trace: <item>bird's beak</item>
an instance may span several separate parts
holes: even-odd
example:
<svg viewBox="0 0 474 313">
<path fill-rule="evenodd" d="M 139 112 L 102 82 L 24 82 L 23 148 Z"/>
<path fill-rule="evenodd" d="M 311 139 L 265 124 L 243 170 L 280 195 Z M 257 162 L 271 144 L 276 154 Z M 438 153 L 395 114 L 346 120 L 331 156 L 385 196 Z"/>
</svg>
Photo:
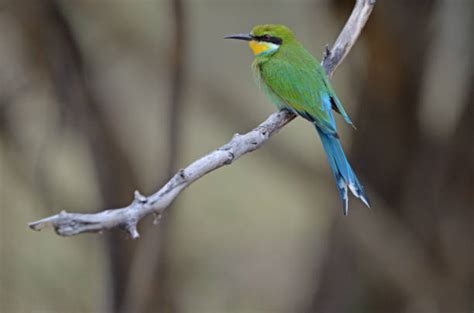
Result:
<svg viewBox="0 0 474 313">
<path fill-rule="evenodd" d="M 249 34 L 236 34 L 232 35 L 229 35 L 224 37 L 224 39 L 234 39 L 247 41 L 251 41 L 253 38 L 253 36 Z"/>
</svg>

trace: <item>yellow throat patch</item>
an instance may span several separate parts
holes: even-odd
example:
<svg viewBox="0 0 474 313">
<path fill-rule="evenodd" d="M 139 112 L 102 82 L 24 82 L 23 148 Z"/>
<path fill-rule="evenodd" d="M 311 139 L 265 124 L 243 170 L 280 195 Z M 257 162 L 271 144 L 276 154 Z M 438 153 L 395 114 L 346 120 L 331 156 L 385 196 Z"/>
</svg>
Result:
<svg viewBox="0 0 474 313">
<path fill-rule="evenodd" d="M 253 40 L 252 39 L 249 43 L 249 47 L 250 47 L 254 54 L 254 55 L 258 55 L 271 49 L 272 49 L 272 45 L 266 42 L 260 42 Z"/>
</svg>

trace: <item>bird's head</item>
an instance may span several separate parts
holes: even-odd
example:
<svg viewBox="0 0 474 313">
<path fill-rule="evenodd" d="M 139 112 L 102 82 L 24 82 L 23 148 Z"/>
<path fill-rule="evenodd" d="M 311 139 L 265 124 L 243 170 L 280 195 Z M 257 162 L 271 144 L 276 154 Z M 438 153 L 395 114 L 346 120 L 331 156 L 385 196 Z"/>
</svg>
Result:
<svg viewBox="0 0 474 313">
<path fill-rule="evenodd" d="M 249 34 L 239 34 L 226 36 L 225 39 L 235 39 L 248 41 L 251 49 L 256 57 L 265 56 L 269 56 L 275 53 L 283 45 L 294 40 L 294 36 L 291 30 L 287 27 L 283 25 L 271 24 L 267 24 L 265 25 L 261 25 L 255 26 Z"/>
</svg>

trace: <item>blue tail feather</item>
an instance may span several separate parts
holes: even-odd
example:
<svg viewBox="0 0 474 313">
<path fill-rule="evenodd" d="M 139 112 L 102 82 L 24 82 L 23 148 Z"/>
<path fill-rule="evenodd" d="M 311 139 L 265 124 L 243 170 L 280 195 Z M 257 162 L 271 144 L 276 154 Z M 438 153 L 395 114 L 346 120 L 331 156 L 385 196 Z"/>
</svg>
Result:
<svg viewBox="0 0 474 313">
<path fill-rule="evenodd" d="M 339 191 L 340 196 L 343 201 L 343 211 L 346 216 L 348 212 L 348 190 L 352 191 L 352 194 L 361 200 L 365 204 L 370 208 L 370 203 L 362 185 L 361 185 L 347 160 L 339 140 L 336 134 L 328 134 L 324 132 L 316 126 L 319 135 L 331 169 L 336 180 L 336 184 Z"/>
</svg>

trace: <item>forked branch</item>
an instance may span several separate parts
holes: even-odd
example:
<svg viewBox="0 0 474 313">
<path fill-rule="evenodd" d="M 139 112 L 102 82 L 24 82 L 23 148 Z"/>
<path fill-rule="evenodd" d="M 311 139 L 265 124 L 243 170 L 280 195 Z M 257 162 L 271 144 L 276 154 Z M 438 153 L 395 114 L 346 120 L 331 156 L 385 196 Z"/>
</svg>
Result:
<svg viewBox="0 0 474 313">
<path fill-rule="evenodd" d="M 256 128 L 243 135 L 236 134 L 228 143 L 204 156 L 178 172 L 157 192 L 147 197 L 136 191 L 134 199 L 129 206 L 116 209 L 111 209 L 92 214 L 70 213 L 63 211 L 55 215 L 30 223 L 29 227 L 35 230 L 40 230 L 47 227 L 53 227 L 60 236 L 70 236 L 88 232 L 99 232 L 117 227 L 127 232 L 133 239 L 138 238 L 137 224 L 143 217 L 153 214 L 158 219 L 175 198 L 189 185 L 206 174 L 223 166 L 228 165 L 245 154 L 260 148 L 276 133 L 296 117 L 293 113 L 284 110 L 272 114 Z M 332 48 L 326 51 L 322 64 L 330 78 L 337 67 L 341 63 L 357 40 L 375 5 L 375 0 L 357 0 L 351 15 Z"/>
</svg>

